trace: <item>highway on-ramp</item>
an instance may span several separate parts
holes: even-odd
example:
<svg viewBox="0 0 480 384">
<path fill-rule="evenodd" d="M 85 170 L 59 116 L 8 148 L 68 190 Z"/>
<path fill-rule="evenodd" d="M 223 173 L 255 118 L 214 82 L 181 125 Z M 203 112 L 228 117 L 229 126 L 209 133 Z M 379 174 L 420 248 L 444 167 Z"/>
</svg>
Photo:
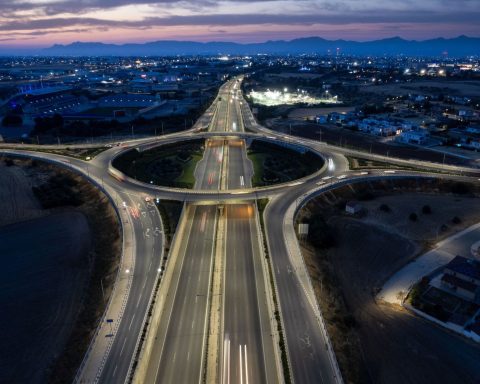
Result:
<svg viewBox="0 0 480 384">
<path fill-rule="evenodd" d="M 174 141 L 197 136 L 196 130 L 208 128 L 212 133 L 228 133 L 231 137 L 206 139 L 204 158 L 196 168 L 196 191 L 181 191 L 153 186 L 111 176 L 110 161 L 123 147 L 112 148 L 100 154 L 90 162 L 44 153 L 23 153 L 24 155 L 62 163 L 80 171 L 106 190 L 121 211 L 124 231 L 130 240 L 123 247 L 134 256 L 131 271 L 121 270 L 117 282 L 130 281 L 119 318 L 112 319 L 115 325 L 113 337 L 98 342 L 109 346 L 92 376 L 81 375 L 83 382 L 124 383 L 131 366 L 160 266 L 163 246 L 162 224 L 158 214 L 147 197 L 172 198 L 178 200 L 196 201 L 202 205 L 187 203 L 183 215 L 185 229 L 175 263 L 168 267 L 174 269 L 171 285 L 160 288 L 160 295 L 166 295 L 161 324 L 155 331 L 155 341 L 145 382 L 171 383 L 197 383 L 204 379 L 210 290 L 217 224 L 222 214 L 219 205 L 224 206 L 225 240 L 222 330 L 220 368 L 225 382 L 277 382 L 282 380 L 277 375 L 276 346 L 273 342 L 268 300 L 269 293 L 259 241 L 255 205 L 247 201 L 262 196 L 272 197 L 265 216 L 265 222 L 273 272 L 292 376 L 295 383 L 328 383 L 341 382 L 322 321 L 309 287 L 291 252 L 291 242 L 296 242 L 294 235 L 285 236 L 285 219 L 287 211 L 314 191 L 350 182 L 356 179 L 382 177 L 452 177 L 433 173 L 423 175 L 413 171 L 372 171 L 366 175 L 348 170 L 348 163 L 343 154 L 351 152 L 307 140 L 286 137 L 258 126 L 232 80 L 222 87 L 216 100 L 193 130 L 168 136 L 165 140 L 145 139 L 124 144 L 130 147 L 156 145 L 162 141 Z M 246 155 L 243 137 L 244 125 L 271 140 L 286 139 L 292 143 L 312 147 L 322 152 L 328 164 L 323 174 L 270 189 L 256 190 L 251 188 L 252 166 Z M 440 165 L 422 164 L 417 165 L 438 171 Z M 463 168 L 449 167 L 449 171 L 466 172 Z M 388 159 L 399 164 L 409 163 L 405 160 Z M 227 375 L 223 373 L 226 361 L 228 365 Z M 23 151 L 11 150 L 6 152 L 19 154 Z M 86 362 L 93 361 L 94 357 L 92 353 Z"/>
</svg>

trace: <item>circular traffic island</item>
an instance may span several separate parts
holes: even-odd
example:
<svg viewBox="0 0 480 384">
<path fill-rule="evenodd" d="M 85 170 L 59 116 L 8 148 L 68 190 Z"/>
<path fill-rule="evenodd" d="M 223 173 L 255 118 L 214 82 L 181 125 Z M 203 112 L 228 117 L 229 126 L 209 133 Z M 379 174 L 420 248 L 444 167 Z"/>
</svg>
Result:
<svg viewBox="0 0 480 384">
<path fill-rule="evenodd" d="M 202 159 L 204 148 L 204 139 L 196 139 L 187 141 L 163 145 L 144 151 L 140 151 L 136 148 L 127 151 L 114 159 L 112 165 L 117 169 L 129 177 L 145 183 L 168 187 L 192 189 L 195 182 L 194 171 L 198 161 Z"/>
<path fill-rule="evenodd" d="M 253 188 L 269 187 L 298 180 L 309 176 L 321 170 L 325 163 L 321 155 L 305 147 L 280 140 L 254 137 L 237 138 L 217 136 L 187 140 L 174 143 L 162 144 L 144 150 L 140 147 L 127 150 L 115 158 L 112 163 L 113 167 L 128 177 L 144 183 L 168 188 L 193 189 L 198 178 L 206 180 L 204 185 L 210 187 L 221 186 L 221 175 L 225 175 L 231 178 L 233 174 L 240 173 L 243 182 L 242 186 L 251 184 Z"/>
<path fill-rule="evenodd" d="M 251 143 L 247 150 L 248 158 L 253 162 L 253 174 L 252 183 L 253 187 L 257 187 L 270 186 L 279 183 L 285 183 L 300 179 L 310 175 L 320 170 L 326 161 L 318 154 L 304 147 L 292 144 L 282 141 L 269 141 L 261 139 L 255 139 Z"/>
</svg>

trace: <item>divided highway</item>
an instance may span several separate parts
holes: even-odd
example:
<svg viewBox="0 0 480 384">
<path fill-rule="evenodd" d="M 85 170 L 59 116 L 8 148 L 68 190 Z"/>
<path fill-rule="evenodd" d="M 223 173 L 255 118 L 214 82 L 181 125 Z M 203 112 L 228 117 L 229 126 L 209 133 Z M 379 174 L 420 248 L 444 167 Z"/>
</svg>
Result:
<svg viewBox="0 0 480 384">
<path fill-rule="evenodd" d="M 213 270 L 216 251 L 222 246 L 221 334 L 218 341 L 218 381 L 222 383 L 273 383 L 282 382 L 272 315 L 270 285 L 261 248 L 256 207 L 251 200 L 265 195 L 272 198 L 264 216 L 272 266 L 292 376 L 295 383 L 341 383 L 332 351 L 305 272 L 301 267 L 301 255 L 292 254 L 291 242 L 296 242 L 294 231 L 286 231 L 285 217 L 290 208 L 313 191 L 367 177 L 403 177 L 407 176 L 452 177 L 403 171 L 392 174 L 377 170 L 364 175 L 349 171 L 347 159 L 332 147 L 304 140 L 287 138 L 298 144 L 304 144 L 322 151 L 328 163 L 323 174 L 308 180 L 296 181 L 272 190 L 257 191 L 251 188 L 252 166 L 246 155 L 245 141 L 241 136 L 245 126 L 272 140 L 279 140 L 281 136 L 256 124 L 247 105 L 238 91 L 238 82 L 234 79 L 223 85 L 215 102 L 192 130 L 170 136 L 164 140 L 174 141 L 196 136 L 197 128 L 208 128 L 213 133 L 228 133 L 230 137 L 206 139 L 204 156 L 195 172 L 197 192 L 188 193 L 117 179 L 109 175 L 111 157 L 125 149 L 120 147 L 111 148 L 89 162 L 46 153 L 35 153 L 10 150 L 5 152 L 59 162 L 82 172 L 107 191 L 120 211 L 124 229 L 124 258 L 117 283 L 119 302 L 113 300 L 107 313 L 115 313 L 113 337 L 102 334 L 109 328 L 103 324 L 79 375 L 78 382 L 124 383 L 128 377 L 163 256 L 163 236 L 160 216 L 147 196 L 199 202 L 186 203 L 182 217 L 183 236 L 176 239 L 179 243 L 177 255 L 171 258 L 172 279 L 169 285 L 161 286 L 159 294 L 165 301 L 158 328 L 152 331 L 154 341 L 144 383 L 202 383 L 205 378 Z M 132 142 L 130 146 L 157 145 L 158 139 L 146 139 Z M 212 191 L 208 196 L 197 190 Z M 219 237 L 218 228 L 222 228 L 223 236 Z"/>
</svg>

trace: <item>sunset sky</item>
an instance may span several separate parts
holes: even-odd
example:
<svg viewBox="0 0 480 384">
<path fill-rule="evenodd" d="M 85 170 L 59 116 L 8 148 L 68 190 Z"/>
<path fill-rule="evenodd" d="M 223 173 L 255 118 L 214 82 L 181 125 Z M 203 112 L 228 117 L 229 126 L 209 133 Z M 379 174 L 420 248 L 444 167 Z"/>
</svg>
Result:
<svg viewBox="0 0 480 384">
<path fill-rule="evenodd" d="M 221 41 L 258 42 L 270 39 L 289 39 L 308 36 L 318 36 L 330 39 L 346 39 L 362 41 L 395 36 L 419 40 L 437 37 L 455 37 L 462 34 L 474 37 L 480 36 L 480 11 L 479 0 L 314 0 L 236 0 L 169 0 L 157 1 L 141 0 L 137 1 L 125 0 L 0 0 L 0 46 L 47 46 L 57 43 L 68 43 L 76 41 L 97 41 L 118 43 L 129 42 L 141 42 L 168 39 L 203 41 Z"/>
</svg>

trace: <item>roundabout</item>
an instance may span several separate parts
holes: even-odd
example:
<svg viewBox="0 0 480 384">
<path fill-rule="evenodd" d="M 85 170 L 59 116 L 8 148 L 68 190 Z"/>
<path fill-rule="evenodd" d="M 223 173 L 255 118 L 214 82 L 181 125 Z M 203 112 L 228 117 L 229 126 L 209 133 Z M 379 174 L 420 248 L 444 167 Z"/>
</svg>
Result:
<svg viewBox="0 0 480 384">
<path fill-rule="evenodd" d="M 117 293 L 121 311 L 109 306 L 107 318 L 116 319 L 117 330 L 108 343 L 100 337 L 94 339 L 78 374 L 79 381 L 106 382 L 115 374 L 123 380 L 134 375 L 136 382 L 196 382 L 206 375 L 225 375 L 224 364 L 230 364 L 232 383 L 237 379 L 248 361 L 250 382 L 281 382 L 288 374 L 297 382 L 343 382 L 298 247 L 293 222 L 296 212 L 312 197 L 338 187 L 361 181 L 398 178 L 442 178 L 478 181 L 479 170 L 391 158 L 387 161 L 416 169 L 373 169 L 366 171 L 351 171 L 346 157 L 359 154 L 348 149 L 328 146 L 323 143 L 277 134 L 258 125 L 241 97 L 235 78 L 224 85 L 201 125 L 209 132 L 199 132 L 198 128 L 169 136 L 125 142 L 104 151 L 88 162 L 47 153 L 5 149 L 4 154 L 31 157 L 61 164 L 82 174 L 106 192 L 117 209 L 123 225 L 125 242 L 123 271 L 128 264 L 129 274 L 118 278 L 125 285 Z M 301 177 L 265 186 L 254 186 L 252 179 L 255 169 L 245 150 L 256 140 L 279 146 L 281 150 L 310 151 L 323 160 L 321 166 Z M 185 207 L 170 250 L 165 253 L 160 238 L 154 242 L 148 235 L 153 227 L 162 228 L 158 213 L 148 211 L 151 199 L 183 201 Z M 177 144 L 195 147 L 200 142 L 204 152 L 192 167 L 193 155 L 176 152 L 150 165 L 158 180 L 146 175 L 142 178 L 131 169 L 120 171 L 114 162 L 126 154 L 135 153 L 135 161 L 151 151 L 175 148 Z M 175 185 L 184 172 L 177 167 L 189 163 L 192 189 Z M 263 198 L 271 199 L 263 216 L 265 234 L 260 227 L 260 216 L 254 201 Z M 159 261 L 168 255 L 168 261 L 161 277 L 157 272 Z M 171 359 L 177 355 L 192 359 L 187 367 L 182 359 Z M 139 209 L 134 218 L 125 207 Z M 168 186 L 151 183 L 163 180 L 170 180 Z M 281 170 L 288 163 L 278 162 L 275 166 Z M 378 160 L 378 156 L 363 154 L 362 156 Z M 247 358 L 240 362 L 239 351 Z M 246 330 L 240 337 L 239 326 Z M 153 291 L 158 281 L 160 289 Z M 238 98 L 229 98 L 237 92 Z M 219 376 L 212 381 L 222 381 Z"/>
</svg>

